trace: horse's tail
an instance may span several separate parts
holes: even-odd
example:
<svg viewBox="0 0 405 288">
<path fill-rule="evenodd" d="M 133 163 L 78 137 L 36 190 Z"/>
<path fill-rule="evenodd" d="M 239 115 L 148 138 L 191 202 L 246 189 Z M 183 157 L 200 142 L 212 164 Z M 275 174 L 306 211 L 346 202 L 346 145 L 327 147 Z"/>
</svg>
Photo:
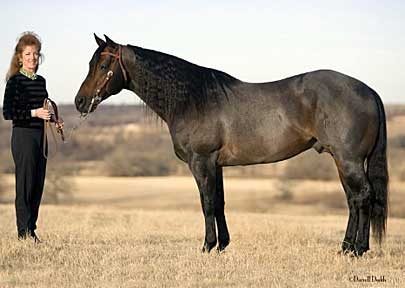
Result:
<svg viewBox="0 0 405 288">
<path fill-rule="evenodd" d="M 389 179 L 387 165 L 387 157 L 386 153 L 387 147 L 387 142 L 386 119 L 383 103 L 377 93 L 375 93 L 375 97 L 378 108 L 379 116 L 379 132 L 373 149 L 367 160 L 367 175 L 373 189 L 371 196 L 371 224 L 373 233 L 373 237 L 380 245 L 385 235 L 386 229 L 388 210 L 388 183 Z"/>
</svg>

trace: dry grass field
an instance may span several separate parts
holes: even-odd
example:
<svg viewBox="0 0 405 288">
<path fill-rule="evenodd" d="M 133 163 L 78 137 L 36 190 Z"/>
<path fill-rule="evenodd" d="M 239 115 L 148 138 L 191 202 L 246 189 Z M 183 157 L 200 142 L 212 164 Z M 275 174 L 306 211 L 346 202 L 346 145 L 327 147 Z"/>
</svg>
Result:
<svg viewBox="0 0 405 288">
<path fill-rule="evenodd" d="M 405 220 L 389 219 L 390 232 L 386 242 L 380 251 L 373 242 L 372 251 L 360 259 L 337 255 L 339 243 L 344 231 L 346 219 L 340 216 L 295 216 L 228 212 L 228 220 L 232 237 L 232 243 L 222 255 L 214 252 L 209 255 L 201 254 L 199 250 L 203 240 L 203 221 L 200 213 L 188 211 L 149 211 L 106 208 L 102 206 L 43 206 L 39 223 L 43 243 L 36 245 L 29 241 L 18 242 L 13 233 L 14 215 L 12 206 L 2 205 L 0 211 L 2 220 L 0 246 L 0 287 L 405 287 L 404 231 Z M 359 282 L 368 277 L 376 277 L 386 282 Z"/>
<path fill-rule="evenodd" d="M 405 255 L 405 219 L 390 217 L 388 224 L 388 237 L 380 250 L 373 241 L 372 250 L 360 259 L 337 255 L 347 221 L 343 192 L 339 190 L 343 198 L 332 196 L 339 187 L 338 182 L 300 181 L 290 184 L 290 195 L 287 199 L 280 196 L 280 182 L 276 180 L 225 178 L 227 218 L 231 236 L 231 244 L 224 253 L 218 255 L 214 250 L 209 256 L 200 253 L 204 235 L 204 224 L 197 191 L 192 177 L 111 178 L 107 177 L 75 177 L 76 189 L 69 205 L 42 205 L 40 214 L 38 234 L 44 241 L 40 245 L 16 240 L 14 208 L 12 204 L 0 204 L 0 216 L 2 220 L 0 228 L 0 287 L 405 287 Z M 376 277 L 386 282 L 366 282 L 368 277 Z M 12 176 L 7 176 L 6 181 L 8 188 L 12 188 Z M 393 182 L 391 186 L 399 193 L 401 184 Z M 6 197 L 11 199 L 13 194 L 10 189 Z"/>
</svg>

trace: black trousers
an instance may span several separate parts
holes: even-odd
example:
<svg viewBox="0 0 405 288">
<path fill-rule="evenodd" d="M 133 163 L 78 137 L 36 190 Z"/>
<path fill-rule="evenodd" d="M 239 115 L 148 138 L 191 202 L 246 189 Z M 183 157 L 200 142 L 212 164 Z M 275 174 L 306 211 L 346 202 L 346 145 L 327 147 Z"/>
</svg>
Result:
<svg viewBox="0 0 405 288">
<path fill-rule="evenodd" d="M 43 192 L 47 161 L 43 154 L 43 129 L 14 127 L 12 131 L 11 146 L 12 153 L 15 165 L 16 189 L 16 193 L 15 204 L 18 235 L 23 235 L 28 231 L 33 231 L 37 228 L 36 224 L 38 217 L 39 208 Z"/>
</svg>

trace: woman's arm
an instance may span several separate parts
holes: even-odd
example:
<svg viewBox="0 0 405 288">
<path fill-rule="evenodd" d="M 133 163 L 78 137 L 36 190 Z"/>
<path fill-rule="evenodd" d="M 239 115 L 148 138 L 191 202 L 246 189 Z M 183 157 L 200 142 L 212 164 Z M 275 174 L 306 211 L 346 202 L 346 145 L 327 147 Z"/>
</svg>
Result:
<svg viewBox="0 0 405 288">
<path fill-rule="evenodd" d="M 5 120 L 27 120 L 31 119 L 31 110 L 20 106 L 18 102 L 19 102 L 19 97 L 18 84 L 16 78 L 10 78 L 7 82 L 4 96 L 3 105 L 3 116 Z"/>
</svg>

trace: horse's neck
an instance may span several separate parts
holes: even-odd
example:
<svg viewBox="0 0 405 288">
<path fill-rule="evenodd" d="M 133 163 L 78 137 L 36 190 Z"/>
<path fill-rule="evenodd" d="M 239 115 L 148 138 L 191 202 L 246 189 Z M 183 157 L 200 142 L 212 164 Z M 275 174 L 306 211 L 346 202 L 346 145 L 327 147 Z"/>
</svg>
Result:
<svg viewBox="0 0 405 288">
<path fill-rule="evenodd" d="M 125 60 L 130 80 L 127 89 L 132 91 L 152 110 L 167 123 L 172 112 L 171 110 L 173 103 L 170 103 L 175 97 L 169 93 L 175 93 L 174 89 L 170 89 L 171 85 L 166 79 L 164 80 L 158 75 L 151 71 L 148 66 L 156 65 L 153 60 L 143 59 L 143 61 L 139 60 L 136 55 L 134 50 L 130 48 L 127 48 L 131 50 L 131 57 L 126 57 Z"/>
<path fill-rule="evenodd" d="M 157 94 L 154 94 L 153 97 L 150 93 L 144 92 L 148 90 L 148 88 L 143 85 L 144 83 L 131 75 L 130 80 L 128 87 L 128 89 L 134 92 L 144 103 L 162 119 L 166 122 L 167 122 L 168 118 L 168 114 L 166 110 L 166 108 L 162 101 L 159 101 L 159 98 Z"/>
<path fill-rule="evenodd" d="M 194 112 L 203 114 L 209 106 L 216 106 L 222 100 L 227 98 L 232 86 L 240 82 L 239 80 L 225 73 L 196 65 L 177 57 L 154 51 L 132 46 L 127 46 L 125 54 L 123 58 L 130 80 L 127 88 L 136 93 L 145 103 L 152 110 L 166 122 L 168 123 L 176 117 Z"/>
<path fill-rule="evenodd" d="M 166 122 L 167 122 L 168 117 L 166 109 L 166 105 L 164 105 L 163 101 L 159 101 L 159 97 L 158 93 L 147 93 L 152 87 L 151 83 L 146 83 L 133 75 L 133 73 L 129 72 L 130 76 L 130 81 L 128 87 L 128 89 L 134 92 L 143 102 L 161 118 Z"/>
</svg>

